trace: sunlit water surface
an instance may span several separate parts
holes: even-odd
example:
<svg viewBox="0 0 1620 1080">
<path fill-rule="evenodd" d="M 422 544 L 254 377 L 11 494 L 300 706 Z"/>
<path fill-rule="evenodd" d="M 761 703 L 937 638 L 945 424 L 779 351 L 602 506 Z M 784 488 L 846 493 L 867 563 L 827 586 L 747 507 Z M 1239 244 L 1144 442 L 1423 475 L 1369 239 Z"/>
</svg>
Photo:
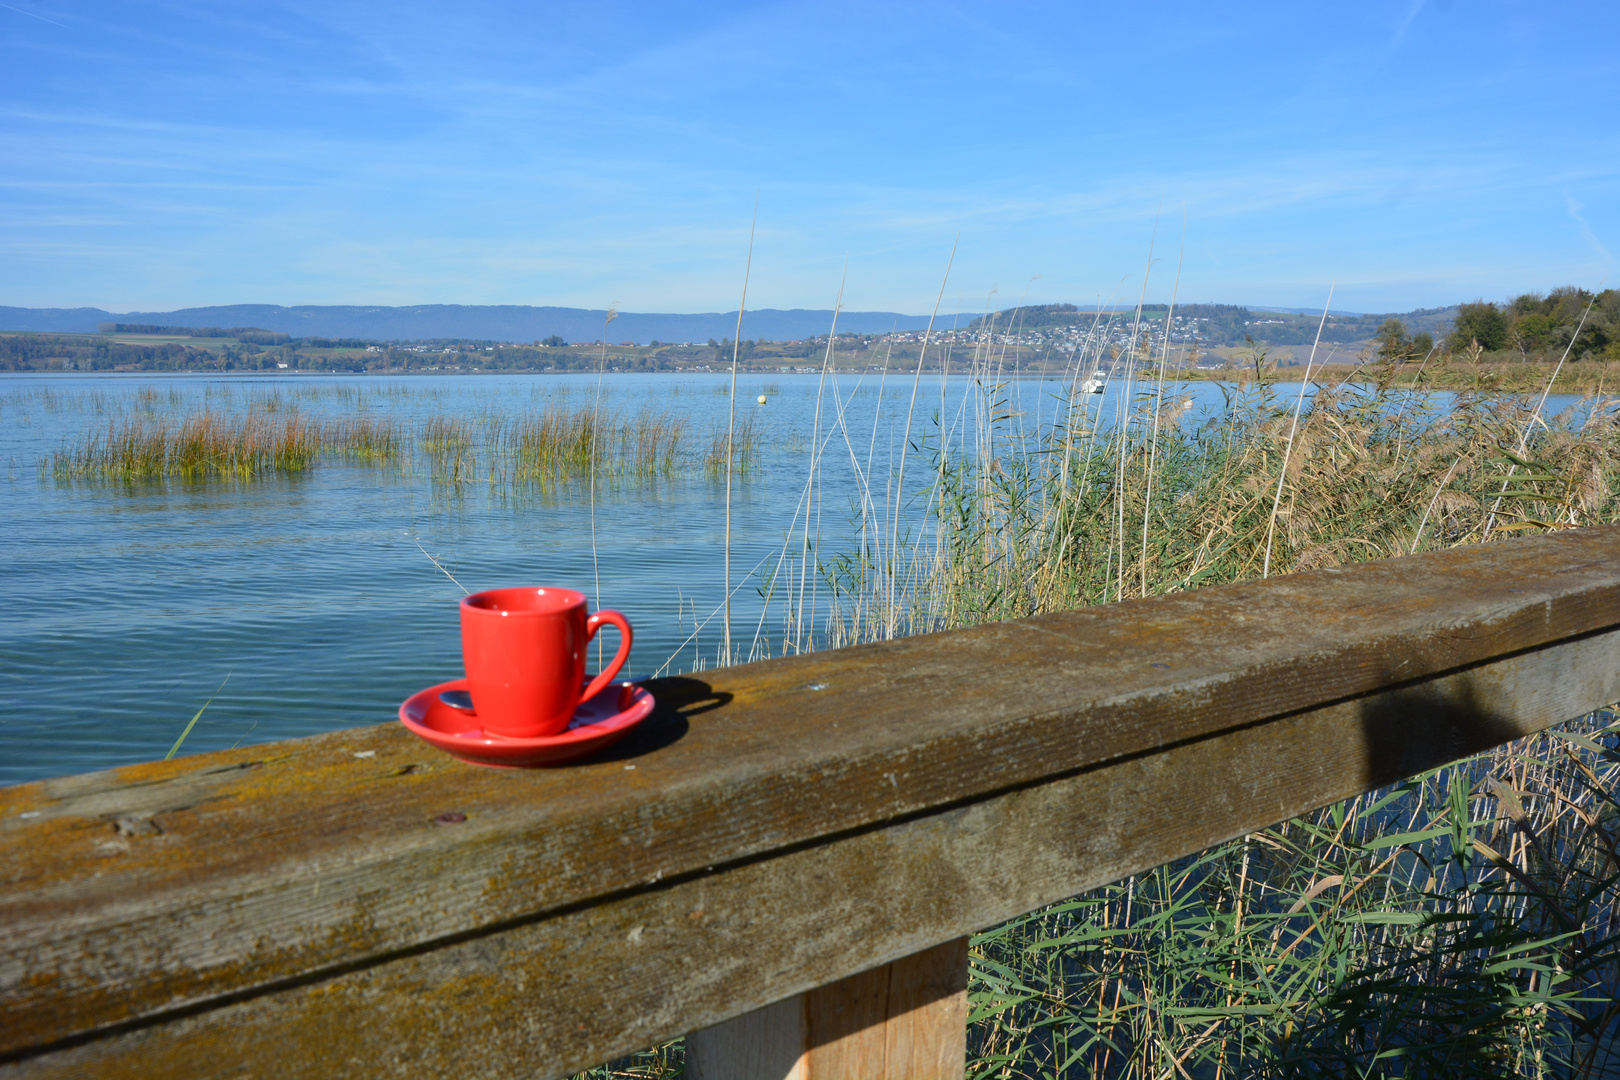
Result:
<svg viewBox="0 0 1620 1080">
<path fill-rule="evenodd" d="M 202 407 L 230 413 L 270 399 L 311 416 L 383 415 L 414 424 L 438 414 L 476 419 L 592 405 L 623 415 L 648 409 L 687 421 L 686 448 L 696 458 L 727 420 L 725 375 L 413 377 L 6 376 L 0 382 L 0 524 L 6 618 L 0 626 L 0 785 L 163 757 L 204 702 L 208 705 L 183 745 L 187 754 L 392 720 L 399 701 L 422 687 L 461 676 L 456 585 L 423 552 L 431 553 L 468 590 L 524 583 L 568 585 L 625 614 L 637 630 L 629 675 L 684 671 L 718 662 L 724 582 L 725 482 L 695 463 L 651 481 L 597 484 L 594 513 L 583 481 L 546 491 L 435 483 L 424 471 L 327 461 L 300 475 L 240 483 L 59 484 L 40 468 L 53 451 L 125 417 L 176 418 Z M 762 586 L 786 548 L 798 557 L 820 381 L 815 375 L 744 375 L 738 385 L 738 417 L 754 420 L 764 435 L 758 465 L 732 482 L 732 632 L 739 656 L 780 652 L 784 612 L 779 590 L 767 609 Z M 824 559 L 852 543 L 856 469 L 869 469 L 880 501 L 904 439 L 913 379 L 871 375 L 838 377 L 844 426 L 830 393 L 820 397 L 823 464 L 812 532 Z M 936 415 L 958 429 L 974 412 L 964 381 L 926 378 L 918 385 L 911 440 L 937 439 Z M 1003 391 L 1008 409 L 1028 431 L 1053 423 L 1065 395 L 1060 383 L 1021 382 Z M 1227 398 L 1216 384 L 1193 384 L 1188 424 L 1218 414 Z M 914 524 L 924 509 L 920 460 L 913 457 L 905 514 Z M 1086 403 L 1108 415 L 1116 406 L 1112 390 Z"/>
</svg>

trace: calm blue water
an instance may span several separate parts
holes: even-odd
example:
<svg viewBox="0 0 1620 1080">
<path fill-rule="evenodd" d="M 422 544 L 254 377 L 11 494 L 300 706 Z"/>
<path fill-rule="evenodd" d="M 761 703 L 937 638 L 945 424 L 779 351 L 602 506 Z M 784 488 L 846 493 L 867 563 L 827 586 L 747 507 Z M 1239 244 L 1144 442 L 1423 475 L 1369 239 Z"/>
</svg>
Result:
<svg viewBox="0 0 1620 1080">
<path fill-rule="evenodd" d="M 545 493 L 501 491 L 484 482 L 450 488 L 417 471 L 326 462 L 300 476 L 247 483 L 59 484 L 39 473 L 52 451 L 124 417 L 175 418 L 203 405 L 222 413 L 272 401 L 312 416 L 516 416 L 554 404 L 587 407 L 599 392 L 596 376 L 525 375 L 418 377 L 7 376 L 0 380 L 0 597 L 9 613 L 0 635 L 0 785 L 163 757 L 197 709 L 213 698 L 183 746 L 190 753 L 391 720 L 402 698 L 431 683 L 460 677 L 457 587 L 423 554 L 423 547 L 471 591 L 519 583 L 569 585 L 626 614 L 637 631 L 628 673 L 637 677 L 718 663 L 723 599 L 724 481 L 695 467 L 653 482 L 598 486 L 595 519 L 601 588 L 595 585 L 588 490 L 582 483 Z M 733 632 L 737 655 L 779 651 L 784 611 L 779 595 L 766 607 L 761 587 L 785 547 L 797 558 L 819 378 L 809 375 L 755 375 L 739 379 L 739 419 L 752 418 L 764 434 L 760 465 L 733 486 Z M 855 467 L 870 472 L 879 503 L 903 438 L 912 380 L 892 377 L 880 392 L 875 376 L 839 376 L 849 438 L 837 427 L 831 397 L 823 405 L 824 458 L 811 533 L 825 557 L 852 544 Z M 728 402 L 723 375 L 606 376 L 599 384 L 605 409 L 685 418 L 688 446 L 700 451 L 724 424 Z M 1051 423 L 1063 397 L 1059 383 L 1022 382 L 1008 387 L 1006 407 L 1030 428 Z M 911 439 L 933 434 L 942 391 L 934 378 L 923 381 Z M 1192 420 L 1218 412 L 1225 400 L 1217 384 L 1194 384 Z M 943 411 L 953 425 L 973 410 L 960 378 L 948 385 Z M 906 489 L 927 483 L 922 458 L 912 458 Z M 1113 392 L 1088 404 L 1109 414 Z M 915 523 L 923 505 L 914 501 L 905 515 Z"/>
</svg>

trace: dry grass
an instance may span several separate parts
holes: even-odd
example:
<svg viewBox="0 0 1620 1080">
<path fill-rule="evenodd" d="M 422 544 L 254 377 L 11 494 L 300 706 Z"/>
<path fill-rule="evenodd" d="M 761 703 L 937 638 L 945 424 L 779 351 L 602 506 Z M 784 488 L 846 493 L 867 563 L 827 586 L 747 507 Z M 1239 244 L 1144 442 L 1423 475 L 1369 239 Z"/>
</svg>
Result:
<svg viewBox="0 0 1620 1080">
<path fill-rule="evenodd" d="M 974 938 L 972 1077 L 1477 1076 L 1599 1075 L 1598 1040 L 1620 1016 L 1620 948 L 1616 904 L 1620 726 L 1604 713 L 1029 915 Z M 1269 547 L 1273 574 L 1620 519 L 1614 488 L 1620 465 L 1615 401 L 1593 397 L 1564 417 L 1540 416 L 1537 397 L 1505 393 L 1484 366 L 1457 371 L 1450 403 L 1397 389 L 1393 371 L 1321 388 L 1291 437 L 1293 400 L 1274 394 L 1263 363 L 1251 385 L 1233 389 L 1225 412 L 1199 425 L 1153 422 L 1158 394 L 1142 394 L 1108 422 L 1078 411 L 1043 431 L 1020 430 L 1003 386 L 985 378 L 978 407 L 993 429 L 974 424 L 936 464 L 935 529 L 884 562 L 842 563 L 832 577 L 837 605 L 825 627 L 833 641 L 871 640 L 1261 576 Z"/>
<path fill-rule="evenodd" d="M 839 605 L 824 630 L 836 644 L 934 630 L 1259 576 L 1265 563 L 1273 500 L 1281 489 L 1271 553 L 1272 574 L 1476 542 L 1502 535 L 1617 520 L 1613 481 L 1620 468 L 1620 437 L 1614 400 L 1592 398 L 1568 417 L 1542 417 L 1535 398 L 1497 393 L 1489 384 L 1462 387 L 1445 407 L 1431 395 L 1354 382 L 1323 387 L 1302 416 L 1289 451 L 1292 400 L 1281 399 L 1266 380 L 1230 390 L 1226 410 L 1197 427 L 1163 416 L 1153 424 L 1154 394 L 1140 395 L 1125 416 L 1102 418 L 1073 409 L 1061 424 L 1035 433 L 1018 430 L 1003 385 L 983 383 L 978 407 L 994 429 L 956 436 L 944 459 L 933 442 L 938 480 L 928 494 L 935 523 L 926 539 L 880 559 L 846 560 L 831 575 Z M 1176 410 L 1179 392 L 1164 398 Z"/>
<path fill-rule="evenodd" d="M 1602 357 L 1558 366 L 1554 362 L 1530 361 L 1474 360 L 1466 354 L 1449 354 L 1425 362 L 1422 358 L 1406 360 L 1394 366 L 1370 360 L 1350 363 L 1339 362 L 1322 368 L 1318 377 L 1331 382 L 1356 382 L 1373 385 L 1385 379 L 1392 386 L 1437 389 L 1461 388 L 1481 383 L 1500 393 L 1537 393 L 1550 382 L 1554 393 L 1612 393 L 1620 390 L 1620 364 Z M 1177 374 L 1188 379 L 1231 381 L 1243 386 L 1255 380 L 1254 372 L 1244 363 L 1236 363 L 1229 369 L 1185 370 Z M 1302 366 L 1281 370 L 1282 377 L 1293 379 L 1303 374 Z"/>
<path fill-rule="evenodd" d="M 1608 710 L 1024 916 L 972 939 L 970 1077 L 1124 1078 L 1605 1076 L 1607 1040 L 1620 1018 L 1620 725 Z M 859 464 L 864 441 L 840 430 L 855 462 L 854 531 L 835 558 L 822 558 L 810 511 L 819 460 L 813 457 L 800 516 L 764 591 L 787 611 L 778 644 L 756 641 L 755 654 L 875 640 L 1261 576 L 1268 557 L 1273 574 L 1620 520 L 1617 401 L 1595 396 L 1560 418 L 1541 415 L 1537 398 L 1506 389 L 1486 364 L 1458 364 L 1447 373 L 1450 398 L 1400 389 L 1399 370 L 1370 368 L 1321 389 L 1294 428 L 1294 398 L 1277 394 L 1264 356 L 1218 414 L 1201 421 L 1186 414 L 1181 391 L 1128 394 L 1106 411 L 1075 395 L 1053 423 L 1036 420 L 1001 375 L 1002 357 L 988 347 L 975 355 L 970 398 L 956 417 L 940 414 L 913 470 L 931 481 L 907 492 Z M 590 1075 L 679 1076 L 678 1043 Z M 909 538 L 893 544 L 896 520 L 912 522 Z M 1081 353 L 1072 371 L 1090 371 L 1095 358 Z"/>
</svg>

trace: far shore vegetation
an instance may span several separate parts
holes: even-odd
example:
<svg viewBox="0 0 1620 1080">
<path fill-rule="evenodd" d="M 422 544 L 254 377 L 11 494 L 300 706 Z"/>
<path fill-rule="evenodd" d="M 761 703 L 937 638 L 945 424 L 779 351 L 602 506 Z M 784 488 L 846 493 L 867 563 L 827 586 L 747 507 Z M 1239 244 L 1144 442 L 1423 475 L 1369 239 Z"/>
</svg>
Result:
<svg viewBox="0 0 1620 1080">
<path fill-rule="evenodd" d="M 967 372 L 979 351 L 994 349 L 1007 377 L 1053 377 L 1069 369 L 1081 354 L 1094 359 L 1097 369 L 1112 374 L 1128 365 L 1127 348 L 1155 354 L 1168 344 L 1167 370 L 1177 378 L 1249 382 L 1257 364 L 1272 363 L 1284 377 L 1303 375 L 1306 363 L 1325 380 L 1440 387 L 1486 376 L 1505 388 L 1546 383 L 1543 368 L 1559 367 L 1554 389 L 1574 391 L 1614 386 L 1607 366 L 1620 359 L 1620 290 L 1595 294 L 1573 286 L 1522 295 L 1501 303 L 1477 301 L 1392 315 L 1315 314 L 1214 304 L 1146 305 L 1137 310 L 1085 310 L 1068 303 L 1012 308 L 965 323 L 942 316 L 934 328 L 923 370 Z M 401 341 L 293 336 L 256 327 L 195 327 L 110 323 L 97 334 L 0 333 L 0 372 L 442 373 L 695 372 L 730 370 L 733 342 L 569 342 L 557 336 L 530 342 L 460 339 Z M 839 370 L 915 369 L 925 333 L 916 330 L 886 334 L 838 334 L 832 342 L 832 364 Z M 740 368 L 753 373 L 819 372 L 830 344 L 824 335 L 793 341 L 742 340 L 735 346 Z"/>
</svg>

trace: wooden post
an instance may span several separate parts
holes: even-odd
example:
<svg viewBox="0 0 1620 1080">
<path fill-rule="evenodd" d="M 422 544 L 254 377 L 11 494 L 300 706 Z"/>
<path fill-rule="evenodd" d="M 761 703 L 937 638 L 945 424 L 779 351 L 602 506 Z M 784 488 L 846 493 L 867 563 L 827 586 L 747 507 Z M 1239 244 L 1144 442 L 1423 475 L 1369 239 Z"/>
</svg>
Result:
<svg viewBox="0 0 1620 1080">
<path fill-rule="evenodd" d="M 966 1065 L 968 939 L 964 937 L 784 1000 L 686 1037 L 687 1075 L 697 1080 L 960 1080 Z"/>
</svg>

